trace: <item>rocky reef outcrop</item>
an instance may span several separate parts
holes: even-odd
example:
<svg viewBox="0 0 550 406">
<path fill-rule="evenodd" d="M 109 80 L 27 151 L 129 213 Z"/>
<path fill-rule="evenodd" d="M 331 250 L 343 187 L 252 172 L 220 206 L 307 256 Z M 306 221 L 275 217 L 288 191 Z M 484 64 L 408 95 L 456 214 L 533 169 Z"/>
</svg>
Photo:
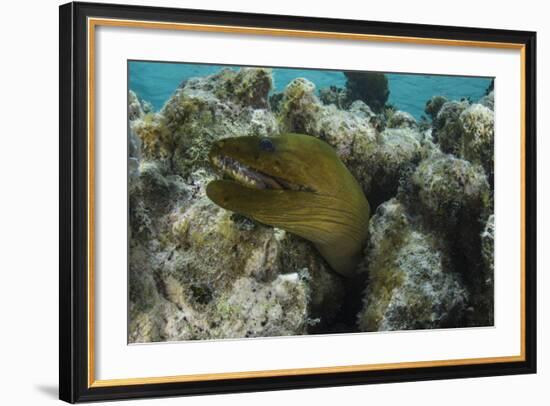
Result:
<svg viewBox="0 0 550 406">
<path fill-rule="evenodd" d="M 335 86 L 331 86 L 319 90 L 319 97 L 322 102 L 327 105 L 333 104 L 340 109 L 348 109 L 355 101 L 361 101 L 367 105 L 376 113 L 381 113 L 386 106 L 390 94 L 388 80 L 385 74 L 377 72 L 370 72 L 348 71 L 343 73 L 346 79 L 345 88 Z"/>
<path fill-rule="evenodd" d="M 434 234 L 422 228 L 408 213 L 405 205 L 393 198 L 379 206 L 370 222 L 369 229 L 370 235 L 362 265 L 368 276 L 367 287 L 364 294 L 364 305 L 358 316 L 358 326 L 361 331 L 377 331 L 432 328 L 461 325 L 463 316 L 468 304 L 468 292 L 463 283 L 459 273 L 455 272 L 446 244 Z"/>
<path fill-rule="evenodd" d="M 273 93 L 271 70 L 261 68 L 225 69 L 211 76 L 190 79 L 182 83 L 160 111 L 155 112 L 131 90 L 128 97 L 129 133 L 129 342 L 276 336 L 347 331 L 374 331 L 490 325 L 493 321 L 493 242 L 494 230 L 492 178 L 493 174 L 494 98 L 491 92 L 477 103 L 435 97 L 426 103 L 426 112 L 432 120 L 425 126 L 408 113 L 386 106 L 389 91 L 386 76 L 347 74 L 347 89 L 331 88 L 318 90 L 313 83 L 301 77 L 291 81 L 281 93 Z M 372 218 L 358 278 L 350 281 L 332 271 L 310 242 L 275 228 L 266 226 L 216 206 L 205 196 L 205 187 L 215 176 L 207 158 L 211 143 L 222 138 L 252 135 L 268 137 L 291 132 L 303 133 L 320 138 L 331 145 L 360 184 L 371 205 Z"/>
<path fill-rule="evenodd" d="M 442 105 L 435 116 L 433 122 L 433 135 L 443 152 L 451 153 L 458 157 L 483 166 L 490 182 L 492 183 L 494 174 L 493 168 L 494 144 L 494 119 L 492 96 L 488 95 L 482 98 L 479 103 L 471 104 L 467 101 L 453 102 L 447 102 Z"/>
<path fill-rule="evenodd" d="M 349 101 L 361 100 L 371 107 L 376 112 L 380 112 L 386 105 L 390 94 L 387 76 L 383 73 L 377 72 L 367 72 L 349 71 L 344 73 L 346 80 L 346 89 Z"/>
</svg>

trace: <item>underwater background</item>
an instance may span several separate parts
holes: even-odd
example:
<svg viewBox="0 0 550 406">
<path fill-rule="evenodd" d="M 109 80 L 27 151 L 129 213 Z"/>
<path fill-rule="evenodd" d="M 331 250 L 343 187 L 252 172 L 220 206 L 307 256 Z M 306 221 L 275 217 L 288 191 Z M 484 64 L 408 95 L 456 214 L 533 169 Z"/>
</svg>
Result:
<svg viewBox="0 0 550 406">
<path fill-rule="evenodd" d="M 398 109 L 411 113 L 418 120 L 423 115 L 426 102 L 434 95 L 444 96 L 452 100 L 458 100 L 465 98 L 476 100 L 482 97 L 493 79 L 484 77 L 474 77 L 418 74 L 387 73 L 390 93 L 388 102 Z M 176 89 L 182 82 L 194 77 L 210 75 L 218 72 L 227 66 L 216 65 L 158 62 L 130 61 L 128 65 L 129 73 L 129 87 L 142 99 L 152 104 L 154 110 L 160 110 Z M 344 87 L 346 79 L 342 71 L 307 69 L 271 68 L 273 73 L 273 92 L 281 91 L 295 78 L 302 77 L 307 79 L 316 85 L 317 89 L 333 86 Z"/>
<path fill-rule="evenodd" d="M 143 62 L 128 63 L 128 214 L 129 262 L 128 343 L 215 339 L 492 326 L 494 322 L 494 81 L 490 78 L 282 69 Z M 319 230 L 318 235 L 297 234 L 281 220 L 293 212 L 306 229 Z M 238 190 L 233 201 L 267 216 L 265 222 L 244 210 L 223 208 L 230 190 Z M 259 146 L 276 161 L 260 159 L 266 155 L 249 153 Z M 257 204 L 256 198 L 261 191 L 272 197 Z M 272 187 L 285 203 L 274 203 Z M 227 148 L 237 142 L 243 143 L 231 153 Z M 290 150 L 294 159 L 284 160 Z"/>
</svg>

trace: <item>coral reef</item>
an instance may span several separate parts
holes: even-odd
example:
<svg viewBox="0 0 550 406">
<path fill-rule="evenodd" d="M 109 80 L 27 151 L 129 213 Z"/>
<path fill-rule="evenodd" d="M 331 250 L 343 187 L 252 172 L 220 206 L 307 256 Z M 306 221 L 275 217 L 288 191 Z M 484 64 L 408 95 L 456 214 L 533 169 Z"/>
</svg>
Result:
<svg viewBox="0 0 550 406">
<path fill-rule="evenodd" d="M 493 160 L 494 154 L 494 114 L 491 109 L 481 104 L 473 104 L 460 114 L 459 119 L 463 130 L 462 145 L 459 154 L 462 158 L 466 159 L 473 163 L 479 164 L 483 166 L 491 182 L 494 174 L 494 164 Z"/>
<path fill-rule="evenodd" d="M 432 135 L 434 139 L 439 145 L 443 152 L 458 155 L 462 137 L 462 127 L 459 119 L 461 114 L 470 104 L 466 101 L 450 101 L 442 105 L 439 110 L 433 121 L 433 128 Z"/>
<path fill-rule="evenodd" d="M 483 169 L 479 166 L 474 165 L 465 160 L 449 155 L 434 153 L 431 157 L 420 162 L 412 176 L 411 181 L 412 185 L 417 188 L 419 206 L 434 223 L 446 228 L 458 224 L 462 217 L 472 217 L 473 213 L 477 215 L 490 204 L 490 189 Z"/>
<path fill-rule="evenodd" d="M 406 199 L 410 212 L 419 215 L 424 225 L 437 234 L 442 240 L 446 240 L 454 263 L 470 293 L 469 312 L 464 315 L 463 325 L 471 326 L 492 324 L 492 292 L 486 288 L 486 273 L 483 268 L 481 233 L 486 219 L 492 211 L 493 197 L 487 177 L 482 167 L 451 155 L 447 155 L 435 150 L 430 157 L 421 162 L 411 177 L 409 193 Z"/>
<path fill-rule="evenodd" d="M 165 340 L 204 339 L 305 334 L 310 327 L 329 322 L 337 312 L 341 301 L 342 291 L 340 278 L 331 273 L 323 262 L 307 243 L 276 229 L 260 225 L 234 215 L 214 205 L 202 196 L 189 206 L 176 206 L 165 219 L 172 228 L 158 235 L 158 243 L 163 246 L 151 259 L 150 269 L 136 272 L 141 283 L 131 283 L 130 301 L 139 305 L 131 309 L 131 320 L 151 320 L 146 324 L 139 323 L 131 326 L 134 342 Z M 138 268 L 145 255 L 142 247 L 137 247 Z"/>
<path fill-rule="evenodd" d="M 492 109 L 494 104 L 494 93 L 492 92 L 488 95 L 483 97 L 479 103 L 470 104 L 466 101 L 456 102 L 446 102 L 440 108 L 433 122 L 433 134 L 442 151 L 470 161 L 483 166 L 491 183 L 493 178 L 494 134 L 494 114 Z"/>
<path fill-rule="evenodd" d="M 134 130 L 141 140 L 143 153 L 146 159 L 166 161 L 173 172 L 183 176 L 196 169 L 208 166 L 206 157 L 210 143 L 216 139 L 225 137 L 249 135 L 269 136 L 277 131 L 277 124 L 273 115 L 266 108 L 268 104 L 268 95 L 271 88 L 271 76 L 268 69 L 243 69 L 237 72 L 229 69 L 225 69 L 216 74 L 207 78 L 195 78 L 188 81 L 174 93 L 159 113 L 146 115 L 142 120 L 134 125 Z"/>
<path fill-rule="evenodd" d="M 387 128 L 413 128 L 413 129 L 417 127 L 417 122 L 415 118 L 409 113 L 402 111 L 394 111 L 389 118 L 387 122 Z"/>
<path fill-rule="evenodd" d="M 348 94 L 345 89 L 340 88 L 336 86 L 331 86 L 327 88 L 320 89 L 319 93 L 319 97 L 322 102 L 326 105 L 334 104 L 337 107 L 341 109 L 348 107 L 349 102 L 348 98 Z"/>
<path fill-rule="evenodd" d="M 346 77 L 346 89 L 349 100 L 362 100 L 376 112 L 380 112 L 385 106 L 390 94 L 388 83 L 388 80 L 385 74 L 374 72 L 357 72 L 349 71 L 344 73 Z"/>
<path fill-rule="evenodd" d="M 478 280 L 478 286 L 475 292 L 477 294 L 476 299 L 479 308 L 487 314 L 486 318 L 480 317 L 477 324 L 482 325 L 492 322 L 494 317 L 494 305 L 493 301 L 494 293 L 494 216 L 492 213 L 487 220 L 481 235 L 481 243 L 483 263 L 483 268 L 481 276 Z"/>
<path fill-rule="evenodd" d="M 494 91 L 491 91 L 486 95 L 482 97 L 479 101 L 479 103 L 492 110 L 494 110 Z"/>
<path fill-rule="evenodd" d="M 390 93 L 388 84 L 388 80 L 385 74 L 373 72 L 351 72 L 344 72 L 346 79 L 345 89 L 335 86 L 330 86 L 319 91 L 319 97 L 322 103 L 326 105 L 334 105 L 340 109 L 348 109 L 354 101 L 361 101 L 368 105 L 370 109 L 377 113 L 381 113 L 385 107 Z"/>
<path fill-rule="evenodd" d="M 308 79 L 296 78 L 281 92 L 274 94 L 271 70 L 260 68 L 224 69 L 215 74 L 184 81 L 158 112 L 131 90 L 128 95 L 129 141 L 129 342 L 135 342 L 275 336 L 335 332 L 399 330 L 489 325 L 493 324 L 494 220 L 493 212 L 494 92 L 491 88 L 477 103 L 434 96 L 425 104 L 427 118 L 420 120 L 387 104 L 389 93 L 387 76 L 377 73 L 346 72 L 346 89 L 333 86 L 319 90 Z M 329 143 L 364 191 L 374 213 L 369 222 L 369 234 L 355 279 L 347 279 L 334 272 L 310 242 L 289 233 L 222 209 L 207 198 L 204 190 L 215 174 L 206 157 L 211 145 L 218 139 L 250 135 L 269 137 L 291 132 L 304 133 Z"/>
<path fill-rule="evenodd" d="M 370 188 L 369 193 L 376 202 L 380 203 L 396 195 L 400 181 L 406 173 L 410 172 L 418 163 L 421 157 L 421 145 L 420 141 L 422 137 L 418 132 L 409 128 L 400 128 L 398 129 L 387 129 L 381 132 L 377 138 L 376 151 L 371 169 L 373 174 L 373 180 Z"/>
<path fill-rule="evenodd" d="M 443 96 L 436 95 L 426 102 L 425 111 L 432 120 L 432 121 L 435 120 L 439 112 L 444 104 L 448 102 L 447 98 Z"/>
<path fill-rule="evenodd" d="M 454 272 L 446 250 L 438 238 L 417 228 L 408 216 L 405 206 L 394 198 L 379 206 L 369 225 L 370 237 L 365 253 L 364 266 L 368 275 L 367 287 L 364 297 L 364 307 L 358 314 L 358 326 L 360 331 L 375 331 L 434 328 L 461 325 L 461 319 L 468 302 L 468 294 L 458 274 Z"/>
<path fill-rule="evenodd" d="M 130 89 L 128 96 L 128 119 L 131 121 L 142 117 L 144 113 L 142 107 L 141 103 L 138 98 L 136 94 L 131 90 Z"/>
</svg>

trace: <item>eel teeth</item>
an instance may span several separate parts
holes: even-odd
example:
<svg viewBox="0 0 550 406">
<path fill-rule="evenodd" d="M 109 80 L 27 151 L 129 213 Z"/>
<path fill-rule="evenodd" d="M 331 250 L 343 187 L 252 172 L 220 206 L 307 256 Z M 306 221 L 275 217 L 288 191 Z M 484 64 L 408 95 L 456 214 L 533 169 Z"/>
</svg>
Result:
<svg viewBox="0 0 550 406">
<path fill-rule="evenodd" d="M 246 166 L 231 158 L 226 156 L 222 156 L 213 158 L 214 164 L 226 175 L 244 185 L 256 188 L 263 189 L 267 187 L 262 178 L 259 174 L 251 170 Z"/>
<path fill-rule="evenodd" d="M 213 160 L 214 165 L 222 171 L 226 175 L 237 181 L 243 185 L 259 189 L 276 189 L 299 190 L 306 190 L 308 189 L 282 179 L 267 175 L 261 172 L 255 170 L 227 156 L 215 156 Z"/>
</svg>

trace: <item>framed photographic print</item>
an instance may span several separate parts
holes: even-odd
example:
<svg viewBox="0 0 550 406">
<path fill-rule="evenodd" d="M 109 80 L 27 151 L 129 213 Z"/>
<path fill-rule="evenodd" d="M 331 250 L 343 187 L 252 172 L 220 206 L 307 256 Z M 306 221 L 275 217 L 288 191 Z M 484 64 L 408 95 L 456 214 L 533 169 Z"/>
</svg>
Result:
<svg viewBox="0 0 550 406">
<path fill-rule="evenodd" d="M 527 373 L 536 372 L 536 310 L 535 33 L 531 32 L 82 3 L 68 3 L 60 8 L 60 398 L 68 402 L 314 387 Z"/>
</svg>

